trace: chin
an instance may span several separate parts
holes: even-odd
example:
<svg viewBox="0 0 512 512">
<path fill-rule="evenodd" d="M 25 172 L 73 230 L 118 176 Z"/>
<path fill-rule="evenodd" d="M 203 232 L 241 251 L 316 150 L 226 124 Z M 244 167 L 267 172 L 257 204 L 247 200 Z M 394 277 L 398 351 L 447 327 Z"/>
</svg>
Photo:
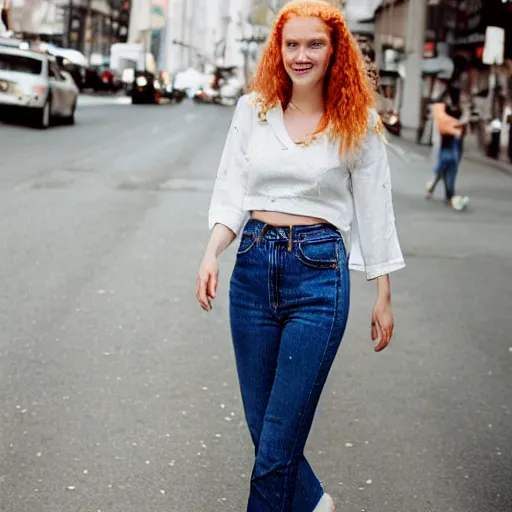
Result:
<svg viewBox="0 0 512 512">
<path fill-rule="evenodd" d="M 293 85 L 303 87 L 314 87 L 320 80 L 321 82 L 321 78 L 317 77 L 310 76 L 298 77 L 295 76 L 291 78 Z"/>
<path fill-rule="evenodd" d="M 310 73 L 305 75 L 298 75 L 291 70 L 287 70 L 287 73 L 291 80 L 294 86 L 306 87 L 310 86 L 311 87 L 315 86 L 318 82 L 323 80 L 323 76 L 319 76 L 318 72 L 314 73 Z"/>
</svg>

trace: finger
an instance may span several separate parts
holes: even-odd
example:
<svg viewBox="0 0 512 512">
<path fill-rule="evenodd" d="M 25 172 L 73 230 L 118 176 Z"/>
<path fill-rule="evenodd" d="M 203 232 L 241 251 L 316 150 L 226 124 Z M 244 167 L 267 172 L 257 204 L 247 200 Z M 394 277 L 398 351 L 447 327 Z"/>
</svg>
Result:
<svg viewBox="0 0 512 512">
<path fill-rule="evenodd" d="M 378 338 L 378 332 L 377 327 L 375 322 L 372 322 L 371 329 L 371 336 L 373 341 L 377 340 Z"/>
<path fill-rule="evenodd" d="M 385 349 L 388 345 L 390 340 L 389 331 L 388 329 L 384 329 L 379 324 L 380 337 L 380 341 L 378 345 L 376 347 L 374 351 L 379 352 Z"/>
<path fill-rule="evenodd" d="M 207 296 L 207 282 L 205 278 L 201 278 L 199 285 L 198 298 L 199 301 L 202 307 L 207 311 L 209 310 L 209 304 Z"/>
<path fill-rule="evenodd" d="M 216 296 L 216 292 L 218 281 L 218 279 L 216 275 L 211 275 L 209 281 L 208 290 L 208 294 L 210 298 L 215 298 Z"/>
<path fill-rule="evenodd" d="M 201 302 L 200 299 L 200 281 L 201 283 L 199 276 L 196 281 L 196 298 L 199 303 Z"/>
</svg>

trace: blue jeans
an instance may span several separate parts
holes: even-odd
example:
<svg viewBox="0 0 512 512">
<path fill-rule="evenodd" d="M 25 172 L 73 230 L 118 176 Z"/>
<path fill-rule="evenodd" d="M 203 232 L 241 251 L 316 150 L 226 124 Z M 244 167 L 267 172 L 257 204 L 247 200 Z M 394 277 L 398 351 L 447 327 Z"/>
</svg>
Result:
<svg viewBox="0 0 512 512">
<path fill-rule="evenodd" d="M 448 148 L 442 148 L 439 150 L 438 161 L 437 165 L 434 171 L 435 177 L 430 190 L 432 193 L 440 178 L 444 179 L 446 196 L 446 200 L 450 201 L 455 194 L 455 185 L 459 167 L 461 155 L 461 139 L 454 138 L 452 146 Z"/>
<path fill-rule="evenodd" d="M 319 399 L 344 333 L 349 310 L 350 286 L 347 256 L 341 236 L 334 226 L 324 224 L 276 228 L 251 219 L 243 231 L 230 286 L 230 320 L 238 374 L 245 414 L 255 450 L 255 457 L 247 512 L 312 512 L 325 492 L 303 453 Z"/>
</svg>

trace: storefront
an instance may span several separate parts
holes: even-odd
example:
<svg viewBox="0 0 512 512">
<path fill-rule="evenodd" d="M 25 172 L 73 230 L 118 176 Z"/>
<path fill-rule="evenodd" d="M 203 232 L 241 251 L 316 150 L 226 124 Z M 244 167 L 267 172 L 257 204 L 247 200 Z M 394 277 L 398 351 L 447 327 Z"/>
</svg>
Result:
<svg viewBox="0 0 512 512">
<path fill-rule="evenodd" d="M 491 123 L 495 126 L 498 119 L 502 124 L 503 130 L 502 145 L 508 145 L 508 136 L 507 113 L 512 103 L 512 1 L 494 0 L 442 0 L 436 5 L 430 5 L 428 9 L 424 56 L 426 64 L 425 68 L 423 96 L 426 104 L 434 98 L 448 79 L 455 80 L 459 83 L 471 104 L 474 122 L 471 130 L 476 134 L 480 147 L 488 149 Z M 498 65 L 490 65 L 483 62 L 487 27 L 499 27 L 504 30 L 505 36 L 503 51 L 504 61 Z M 440 57 L 444 58 L 445 68 L 451 68 L 451 76 L 442 76 L 433 61 L 439 61 Z M 444 55 L 440 56 L 440 48 Z"/>
<path fill-rule="evenodd" d="M 127 41 L 130 6 L 130 2 L 126 0 L 119 2 L 112 1 L 108 2 L 95 2 L 93 10 L 91 3 L 85 0 L 75 0 L 64 7 L 67 26 L 64 32 L 66 45 L 89 54 L 93 53 L 107 55 L 112 44 Z M 72 3 L 71 14 L 69 18 L 70 6 Z"/>
<path fill-rule="evenodd" d="M 12 13 L 10 17 L 12 29 L 20 38 L 35 39 L 78 50 L 88 55 L 95 53 L 108 56 L 110 46 L 114 43 L 127 41 L 130 10 L 130 0 L 56 0 L 50 1 L 40 0 L 12 0 Z"/>
</svg>

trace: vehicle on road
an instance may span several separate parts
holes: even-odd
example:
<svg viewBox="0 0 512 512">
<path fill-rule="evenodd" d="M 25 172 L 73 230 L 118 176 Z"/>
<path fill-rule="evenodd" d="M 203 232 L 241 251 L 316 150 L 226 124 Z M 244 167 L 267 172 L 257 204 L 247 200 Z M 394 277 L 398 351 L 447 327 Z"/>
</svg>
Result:
<svg viewBox="0 0 512 512">
<path fill-rule="evenodd" d="M 131 95 L 132 97 L 132 104 L 159 104 L 162 96 L 162 89 L 159 81 L 152 72 L 145 71 L 143 72 L 136 72 Z"/>
<path fill-rule="evenodd" d="M 167 84 L 163 89 L 162 96 L 173 103 L 181 103 L 187 96 L 186 91 L 174 88 L 172 84 Z"/>
<path fill-rule="evenodd" d="M 74 124 L 77 101 L 79 90 L 70 74 L 59 69 L 55 57 L 47 54 L 5 47 L 0 49 L 0 114 L 4 115 L 15 114 L 15 120 L 20 120 L 25 116 L 36 123 L 38 127 L 45 129 L 49 127 L 53 119 L 58 118 L 68 124 Z"/>
<path fill-rule="evenodd" d="M 121 87 L 126 91 L 127 95 L 132 95 L 137 77 L 145 73 L 151 73 L 155 78 L 157 74 L 157 65 L 156 60 L 153 54 L 146 51 L 144 45 L 140 43 L 116 43 L 111 46 L 109 61 L 109 69 L 117 78 L 121 82 Z M 136 91 L 137 97 L 141 91 Z M 139 82 L 143 82 L 142 78 Z M 147 89 L 143 92 L 147 93 Z"/>
<path fill-rule="evenodd" d="M 55 57 L 61 71 L 66 71 L 71 75 L 77 86 L 82 91 L 85 87 L 86 76 L 89 68 L 87 59 L 84 54 L 74 49 L 62 48 L 52 44 L 45 43 L 40 45 L 47 53 Z"/>
<path fill-rule="evenodd" d="M 243 83 L 237 78 L 237 67 L 231 66 L 229 67 L 216 67 L 211 82 L 208 87 L 203 85 L 197 88 L 193 97 L 194 101 L 198 103 L 208 103 L 233 106 L 244 93 Z"/>
<path fill-rule="evenodd" d="M 243 84 L 237 75 L 240 70 L 235 66 L 230 66 L 228 67 L 217 67 L 214 72 L 214 77 L 212 87 L 213 88 L 219 91 L 219 103 L 223 105 L 228 105 L 230 106 L 235 105 L 238 100 L 244 93 L 244 88 Z"/>
<path fill-rule="evenodd" d="M 187 96 L 186 90 L 176 87 L 176 77 L 172 77 L 167 71 L 161 71 L 159 75 L 159 79 L 162 92 L 162 98 L 166 100 L 171 103 L 181 103 Z"/>
<path fill-rule="evenodd" d="M 210 87 L 201 87 L 196 90 L 194 94 L 193 99 L 195 103 L 204 104 L 221 104 L 219 91 L 215 90 Z"/>
</svg>

